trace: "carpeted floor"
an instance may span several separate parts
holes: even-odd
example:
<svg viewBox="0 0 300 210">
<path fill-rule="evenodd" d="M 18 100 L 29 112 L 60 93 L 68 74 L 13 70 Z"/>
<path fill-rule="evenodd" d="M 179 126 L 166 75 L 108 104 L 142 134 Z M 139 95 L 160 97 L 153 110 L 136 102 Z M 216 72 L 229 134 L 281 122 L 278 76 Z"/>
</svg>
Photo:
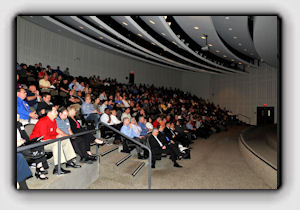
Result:
<svg viewBox="0 0 300 210">
<path fill-rule="evenodd" d="M 270 189 L 249 167 L 241 155 L 238 145 L 238 137 L 240 133 L 246 127 L 238 126 L 234 126 L 227 131 L 212 135 L 210 138 L 205 140 L 201 139 L 196 140 L 192 147 L 191 155 L 192 159 L 182 160 L 178 161 L 179 164 L 183 166 L 183 168 L 174 168 L 171 161 L 167 158 L 163 158 L 161 161 L 157 161 L 156 168 L 152 170 L 152 189 Z M 140 174 L 128 181 L 117 171 L 111 171 L 115 174 L 110 177 L 105 177 L 101 176 L 101 170 L 106 170 L 102 168 L 100 171 L 100 177 L 93 184 L 89 186 L 89 189 L 147 189 L 148 183 L 147 181 L 148 173 L 147 165 Z"/>
</svg>

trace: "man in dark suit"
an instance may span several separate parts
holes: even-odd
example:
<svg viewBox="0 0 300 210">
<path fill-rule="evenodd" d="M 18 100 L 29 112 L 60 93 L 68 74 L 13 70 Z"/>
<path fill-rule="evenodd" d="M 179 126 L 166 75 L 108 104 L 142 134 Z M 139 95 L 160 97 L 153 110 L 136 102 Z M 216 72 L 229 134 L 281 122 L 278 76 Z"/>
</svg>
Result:
<svg viewBox="0 0 300 210">
<path fill-rule="evenodd" d="M 174 125 L 174 123 L 167 122 L 166 125 L 166 126 L 163 131 L 163 132 L 168 139 L 173 140 L 176 144 L 180 143 L 185 147 L 189 147 L 190 142 L 189 142 L 188 138 L 187 138 L 183 135 L 177 132 L 175 132 Z"/>
<path fill-rule="evenodd" d="M 162 152 L 170 153 L 171 154 L 171 158 L 174 164 L 174 167 L 179 167 L 179 168 L 183 167 L 181 166 L 176 162 L 177 156 L 177 155 L 174 151 L 172 146 L 168 143 L 167 144 L 167 140 L 162 138 L 159 138 L 159 133 L 158 129 L 154 129 L 152 132 L 152 135 L 149 136 L 149 142 L 152 154 L 152 168 L 155 168 L 155 164 L 156 160 L 160 160 Z M 161 135 L 160 135 L 161 137 L 163 136 Z"/>
</svg>

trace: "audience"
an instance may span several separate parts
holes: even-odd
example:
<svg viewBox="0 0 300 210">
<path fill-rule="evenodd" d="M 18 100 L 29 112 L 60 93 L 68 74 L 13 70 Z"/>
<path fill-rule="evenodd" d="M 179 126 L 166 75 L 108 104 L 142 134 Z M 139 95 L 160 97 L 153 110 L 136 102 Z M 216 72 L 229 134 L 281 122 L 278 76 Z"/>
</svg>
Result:
<svg viewBox="0 0 300 210">
<path fill-rule="evenodd" d="M 170 154 L 174 167 L 182 167 L 175 161 L 181 158 L 179 146 L 188 147 L 197 137 L 207 139 L 212 133 L 226 130 L 228 126 L 236 120 L 235 116 L 229 111 L 221 108 L 208 101 L 177 89 L 166 88 L 162 87 L 158 88 L 152 85 L 120 84 L 114 79 L 109 78 L 101 80 L 99 76 L 94 75 L 88 78 L 79 76 L 75 77 L 71 76 L 68 67 L 63 73 L 58 67 L 55 71 L 48 65 L 46 70 L 40 63 L 29 67 L 25 64 L 17 64 L 17 112 L 23 125 L 30 123 L 36 124 L 30 138 L 31 139 L 43 136 L 43 141 L 82 132 L 86 130 L 80 125 L 79 120 L 93 121 L 96 130 L 100 121 L 114 127 L 126 135 L 146 145 L 148 139 L 153 155 L 152 167 L 155 168 L 155 161 L 160 159 L 162 153 Z M 81 167 L 72 161 L 76 156 L 75 151 L 80 157 L 80 162 L 90 164 L 97 159 L 90 152 L 90 143 L 105 144 L 102 140 L 96 139 L 91 133 L 74 138 L 62 141 L 62 151 L 61 162 L 66 163 L 66 167 Z M 55 168 L 53 173 L 57 173 L 57 143 L 45 145 L 45 149 L 53 151 Z M 46 178 L 42 171 L 46 170 L 44 164 L 37 163 L 38 167 L 36 176 L 41 179 Z M 148 157 L 139 146 L 135 145 L 140 160 Z M 124 151 L 129 152 L 127 143 L 126 139 L 122 142 Z M 57 117 L 57 109 L 59 105 L 69 109 L 62 108 Z M 71 172 L 61 168 L 63 173 Z M 119 139 L 119 134 L 114 137 Z"/>
</svg>

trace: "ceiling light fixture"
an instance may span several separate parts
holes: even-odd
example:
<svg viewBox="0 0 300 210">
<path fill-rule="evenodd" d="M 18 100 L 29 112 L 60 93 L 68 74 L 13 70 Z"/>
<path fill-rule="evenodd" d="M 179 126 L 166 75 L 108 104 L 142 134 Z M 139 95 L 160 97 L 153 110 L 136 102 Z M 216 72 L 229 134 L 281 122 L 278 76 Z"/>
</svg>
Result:
<svg viewBox="0 0 300 210">
<path fill-rule="evenodd" d="M 244 50 L 245 51 L 247 51 L 246 47 Z"/>
<path fill-rule="evenodd" d="M 155 22 L 153 20 L 149 20 L 150 23 L 155 24 Z"/>
<path fill-rule="evenodd" d="M 122 22 L 122 25 L 123 23 L 126 27 L 127 26 L 129 25 L 125 22 Z"/>
<path fill-rule="evenodd" d="M 78 27 L 81 29 L 83 29 L 83 27 L 81 26 Z"/>
<path fill-rule="evenodd" d="M 216 49 L 216 53 L 219 53 L 221 51 L 217 50 Z"/>
<path fill-rule="evenodd" d="M 243 63 L 239 62 L 237 63 L 240 65 Z"/>
<path fill-rule="evenodd" d="M 197 30 L 200 28 L 197 26 L 195 26 L 194 29 Z"/>
<path fill-rule="evenodd" d="M 228 28 L 229 31 L 232 31 L 232 28 Z"/>
<path fill-rule="evenodd" d="M 157 45 L 153 42 L 150 44 L 155 45 Z"/>
<path fill-rule="evenodd" d="M 202 35 L 201 38 L 203 39 L 207 39 L 205 38 L 207 37 Z"/>
<path fill-rule="evenodd" d="M 167 23 L 170 27 L 171 23 L 171 22 L 167 22 Z"/>
<path fill-rule="evenodd" d="M 166 36 L 166 34 L 164 33 L 160 33 L 164 36 Z"/>
<path fill-rule="evenodd" d="M 103 37 L 101 36 L 99 36 L 99 39 L 103 39 Z"/>
<path fill-rule="evenodd" d="M 177 44 L 174 40 L 172 43 L 176 45 L 177 45 Z"/>
<path fill-rule="evenodd" d="M 168 16 L 163 16 L 166 21 L 167 17 Z"/>
<path fill-rule="evenodd" d="M 225 55 L 222 56 L 225 58 L 227 58 L 227 56 Z"/>
<path fill-rule="evenodd" d="M 237 39 L 239 37 L 234 36 L 233 39 Z"/>
<path fill-rule="evenodd" d="M 239 46 L 242 46 L 242 43 L 238 43 Z"/>
<path fill-rule="evenodd" d="M 141 37 L 142 37 L 142 34 L 138 33 L 137 35 Z"/>
<path fill-rule="evenodd" d="M 234 62 L 235 60 L 236 59 L 232 59 L 230 60 Z"/>
<path fill-rule="evenodd" d="M 226 16 L 225 19 L 228 20 L 231 18 L 228 16 Z"/>
<path fill-rule="evenodd" d="M 208 44 L 208 46 L 212 47 L 213 45 L 212 44 Z"/>
</svg>

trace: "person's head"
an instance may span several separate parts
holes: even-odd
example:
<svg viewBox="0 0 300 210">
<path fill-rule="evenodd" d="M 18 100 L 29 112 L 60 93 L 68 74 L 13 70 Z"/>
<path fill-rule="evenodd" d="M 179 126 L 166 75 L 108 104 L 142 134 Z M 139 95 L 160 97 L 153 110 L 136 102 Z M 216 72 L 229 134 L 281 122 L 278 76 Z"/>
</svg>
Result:
<svg viewBox="0 0 300 210">
<path fill-rule="evenodd" d="M 47 81 L 49 78 L 48 74 L 45 74 L 43 78 L 43 79 Z"/>
<path fill-rule="evenodd" d="M 75 85 L 77 81 L 78 80 L 74 77 L 72 81 L 73 84 Z"/>
<path fill-rule="evenodd" d="M 105 108 L 104 112 L 108 115 L 110 115 L 110 109 L 109 108 Z"/>
<path fill-rule="evenodd" d="M 125 113 L 128 114 L 130 113 L 130 108 L 126 108 Z"/>
<path fill-rule="evenodd" d="M 123 120 L 123 124 L 124 126 L 128 126 L 130 123 L 130 121 L 128 117 L 125 117 Z"/>
<path fill-rule="evenodd" d="M 166 125 L 167 128 L 170 128 L 170 122 L 167 122 Z"/>
<path fill-rule="evenodd" d="M 100 102 L 100 98 L 96 98 L 94 104 L 98 105 Z"/>
<path fill-rule="evenodd" d="M 175 124 L 173 123 L 174 122 L 170 123 L 170 128 L 174 129 L 175 128 Z"/>
<path fill-rule="evenodd" d="M 36 90 L 36 86 L 34 85 L 30 85 L 28 89 L 29 90 L 32 92 L 35 92 Z"/>
<path fill-rule="evenodd" d="M 111 113 L 112 115 L 116 116 L 117 114 L 116 110 L 112 110 Z"/>
<path fill-rule="evenodd" d="M 81 82 L 80 84 L 83 88 L 85 86 L 84 82 Z"/>
<path fill-rule="evenodd" d="M 68 114 L 70 117 L 74 117 L 76 114 L 78 110 L 76 109 L 78 109 L 76 105 L 74 104 L 72 105 L 71 105 L 67 108 L 68 112 Z"/>
<path fill-rule="evenodd" d="M 42 97 L 43 101 L 47 103 L 48 105 L 50 103 L 51 99 L 51 94 L 46 92 L 42 94 Z"/>
<path fill-rule="evenodd" d="M 139 118 L 139 122 L 142 123 L 144 123 L 145 118 L 143 117 L 145 116 L 140 116 Z"/>
<path fill-rule="evenodd" d="M 59 108 L 58 112 L 60 119 L 64 120 L 67 119 L 68 115 L 68 110 L 66 109 L 68 108 L 63 107 Z"/>
<path fill-rule="evenodd" d="M 67 84 L 68 83 L 68 79 L 64 78 L 63 81 L 64 84 Z"/>
<path fill-rule="evenodd" d="M 133 118 L 131 118 L 131 123 L 135 125 L 137 124 L 136 120 L 133 116 Z"/>
<path fill-rule="evenodd" d="M 90 94 L 86 94 L 85 99 L 86 104 L 87 103 L 91 103 L 91 95 Z"/>
<path fill-rule="evenodd" d="M 157 136 L 159 132 L 159 130 L 155 128 L 154 128 L 152 132 L 153 137 L 154 136 Z"/>
<path fill-rule="evenodd" d="M 27 94 L 27 93 L 24 88 L 18 88 L 17 91 L 17 96 L 23 100 L 26 98 Z"/>
<path fill-rule="evenodd" d="M 103 104 L 108 105 L 108 101 L 106 99 L 103 103 Z"/>
<path fill-rule="evenodd" d="M 46 108 L 45 111 L 45 112 L 50 119 L 52 120 L 56 119 L 58 114 L 57 109 L 55 106 L 50 106 Z"/>
<path fill-rule="evenodd" d="M 58 80 L 61 81 L 62 79 L 62 75 L 58 75 Z"/>
</svg>

